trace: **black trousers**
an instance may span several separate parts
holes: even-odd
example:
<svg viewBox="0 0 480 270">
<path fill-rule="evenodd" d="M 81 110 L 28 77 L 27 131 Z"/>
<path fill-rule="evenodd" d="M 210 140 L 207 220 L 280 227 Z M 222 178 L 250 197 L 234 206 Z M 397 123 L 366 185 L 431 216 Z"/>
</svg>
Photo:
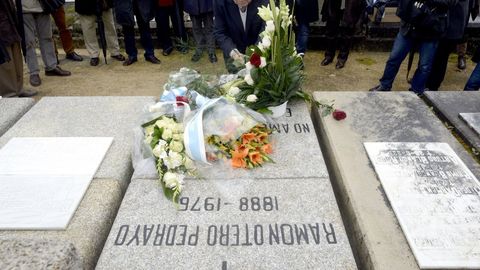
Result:
<svg viewBox="0 0 480 270">
<path fill-rule="evenodd" d="M 448 63 L 449 55 L 456 49 L 456 45 L 461 41 L 459 40 L 445 39 L 441 39 L 438 45 L 433 62 L 431 71 L 426 83 L 426 87 L 430 90 L 437 91 L 444 79 Z"/>
<path fill-rule="evenodd" d="M 330 9 L 326 24 L 326 28 L 327 46 L 325 53 L 325 57 L 334 57 L 337 49 L 339 50 L 338 58 L 346 60 L 348 57 L 353 37 L 355 30 L 354 26 L 347 26 L 342 23 L 342 20 L 344 11 L 340 9 L 340 1 L 335 1 L 331 3 L 333 5 Z"/>
</svg>

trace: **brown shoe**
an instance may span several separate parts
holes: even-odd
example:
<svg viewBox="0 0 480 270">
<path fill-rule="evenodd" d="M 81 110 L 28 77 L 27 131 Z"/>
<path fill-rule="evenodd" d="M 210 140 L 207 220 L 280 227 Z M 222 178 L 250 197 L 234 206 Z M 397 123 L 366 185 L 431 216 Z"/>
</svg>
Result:
<svg viewBox="0 0 480 270">
<path fill-rule="evenodd" d="M 48 76 L 70 76 L 71 74 L 71 72 L 61 69 L 60 66 L 57 66 L 57 67 L 51 70 L 45 71 L 45 75 Z"/>
<path fill-rule="evenodd" d="M 29 81 L 32 86 L 36 87 L 41 85 L 41 79 L 38 74 L 32 74 L 31 76 L 30 74 L 30 78 Z"/>
<path fill-rule="evenodd" d="M 30 97 L 34 96 L 38 94 L 38 91 L 32 90 L 22 89 L 24 90 L 21 90 L 18 96 L 21 97 Z"/>
</svg>

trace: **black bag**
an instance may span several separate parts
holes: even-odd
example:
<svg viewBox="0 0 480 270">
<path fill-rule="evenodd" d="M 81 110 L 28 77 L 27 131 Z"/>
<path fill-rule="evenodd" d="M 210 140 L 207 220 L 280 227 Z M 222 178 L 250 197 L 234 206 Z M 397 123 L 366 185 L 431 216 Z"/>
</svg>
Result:
<svg viewBox="0 0 480 270">
<path fill-rule="evenodd" d="M 437 7 L 427 0 L 411 0 L 405 12 L 398 14 L 400 18 L 408 23 L 421 32 L 433 34 L 442 34 L 447 31 L 448 23 L 448 8 Z"/>
<path fill-rule="evenodd" d="M 54 12 L 65 4 L 65 0 L 39 0 L 40 4 L 41 4 L 43 9 L 45 13 L 49 13 L 50 14 Z"/>
</svg>

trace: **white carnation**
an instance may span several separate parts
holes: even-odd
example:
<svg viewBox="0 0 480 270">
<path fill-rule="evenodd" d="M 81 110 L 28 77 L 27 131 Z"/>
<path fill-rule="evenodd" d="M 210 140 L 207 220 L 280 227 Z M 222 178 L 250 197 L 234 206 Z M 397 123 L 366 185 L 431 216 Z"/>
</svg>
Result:
<svg viewBox="0 0 480 270">
<path fill-rule="evenodd" d="M 182 155 L 176 152 L 169 152 L 168 158 L 167 156 L 164 160 L 164 162 L 165 164 L 169 170 L 174 169 L 182 165 L 183 161 L 183 159 Z"/>
<path fill-rule="evenodd" d="M 240 89 L 237 87 L 231 87 L 228 93 L 230 96 L 236 96 L 239 92 L 240 94 Z"/>
<path fill-rule="evenodd" d="M 195 166 L 193 160 L 192 160 L 188 157 L 187 156 L 185 157 L 184 166 L 185 166 L 187 170 L 191 170 L 195 169 Z"/>
<path fill-rule="evenodd" d="M 264 36 L 266 37 L 263 37 L 262 42 L 262 44 L 264 48 L 269 48 L 271 45 L 271 41 L 269 37 L 268 36 Z"/>
<path fill-rule="evenodd" d="M 180 153 L 179 152 L 183 151 L 183 149 L 184 147 L 182 142 L 174 140 L 172 140 L 169 145 L 169 149 L 175 152 L 176 152 Z"/>
<path fill-rule="evenodd" d="M 183 133 L 176 133 L 178 134 L 173 134 L 172 139 L 179 141 L 183 141 Z"/>
<path fill-rule="evenodd" d="M 252 102 L 252 103 L 257 101 L 257 99 L 258 99 L 256 95 L 252 94 L 250 95 L 248 95 L 246 99 L 248 102 Z"/>
<path fill-rule="evenodd" d="M 250 74 L 247 74 L 244 79 L 247 84 L 249 85 L 253 85 L 254 83 L 253 79 Z"/>
<path fill-rule="evenodd" d="M 274 20 L 270 20 L 266 22 L 266 31 L 270 32 L 274 32 L 275 30 L 275 25 L 273 21 Z"/>
<path fill-rule="evenodd" d="M 259 58 L 261 59 L 261 63 L 259 67 L 262 68 L 266 66 L 267 65 L 266 58 L 264 57 Z"/>
<path fill-rule="evenodd" d="M 163 177 L 163 181 L 164 181 L 166 187 L 172 189 L 177 188 L 177 189 L 182 187 L 184 175 L 171 172 L 166 172 Z"/>
<path fill-rule="evenodd" d="M 166 129 L 168 128 L 164 129 L 162 135 L 162 139 L 167 140 L 171 139 L 173 135 L 173 133 L 171 129 Z"/>
</svg>

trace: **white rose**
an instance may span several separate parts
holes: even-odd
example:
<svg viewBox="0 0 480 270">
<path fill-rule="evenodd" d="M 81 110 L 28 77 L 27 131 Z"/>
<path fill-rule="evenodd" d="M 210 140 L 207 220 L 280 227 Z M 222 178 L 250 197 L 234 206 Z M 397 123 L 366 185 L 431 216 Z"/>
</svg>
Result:
<svg viewBox="0 0 480 270">
<path fill-rule="evenodd" d="M 262 42 L 262 44 L 264 48 L 269 48 L 271 44 L 271 41 L 269 37 L 268 36 L 264 36 L 266 37 L 263 37 Z"/>
<path fill-rule="evenodd" d="M 253 85 L 254 83 L 253 79 L 250 74 L 247 74 L 244 79 L 247 84 L 249 85 Z"/>
<path fill-rule="evenodd" d="M 259 67 L 262 68 L 266 66 L 267 65 L 266 58 L 264 57 L 259 58 L 261 59 L 261 63 Z"/>
<path fill-rule="evenodd" d="M 157 120 L 155 123 L 156 126 L 160 128 L 164 127 L 165 126 L 165 122 L 164 119 L 159 119 L 161 120 Z"/>
<path fill-rule="evenodd" d="M 166 172 L 163 177 L 163 181 L 164 181 L 166 187 L 172 189 L 178 186 L 179 186 L 180 178 L 181 175 L 174 173 L 170 172 Z M 183 183 L 183 179 L 182 177 L 182 181 Z"/>
<path fill-rule="evenodd" d="M 270 32 L 274 32 L 275 30 L 275 26 L 273 20 L 270 20 L 266 22 L 266 31 Z"/>
<path fill-rule="evenodd" d="M 172 139 L 179 141 L 183 141 L 183 133 L 176 133 L 178 134 L 173 134 Z"/>
<path fill-rule="evenodd" d="M 153 137 L 149 135 L 147 137 L 146 135 L 145 142 L 146 144 L 150 145 L 153 139 Z"/>
<path fill-rule="evenodd" d="M 167 167 L 169 170 L 174 169 L 182 165 L 183 161 L 183 156 L 176 152 L 170 152 L 167 158 L 164 159 L 164 162 Z"/>
<path fill-rule="evenodd" d="M 248 95 L 246 100 L 249 102 L 256 102 L 258 98 L 257 97 L 256 95 L 252 94 L 250 95 Z"/>
<path fill-rule="evenodd" d="M 171 129 L 164 129 L 162 135 L 162 139 L 167 140 L 171 139 L 173 135 L 173 133 Z"/>
<path fill-rule="evenodd" d="M 152 151 L 154 155 L 154 156 L 159 157 L 160 157 L 161 154 L 164 150 L 162 146 L 158 144 L 152 149 Z"/>
<path fill-rule="evenodd" d="M 150 136 L 152 136 L 154 132 L 154 125 L 149 125 L 151 126 L 147 126 L 145 129 L 145 133 L 147 137 Z"/>
<path fill-rule="evenodd" d="M 170 150 L 171 150 L 175 152 L 180 152 L 182 151 L 184 147 L 182 142 L 174 140 L 172 140 L 169 145 Z"/>
<path fill-rule="evenodd" d="M 188 157 L 187 156 L 185 157 L 184 166 L 185 166 L 187 170 L 191 170 L 195 169 L 195 165 L 193 161 Z"/>
<path fill-rule="evenodd" d="M 230 96 L 236 96 L 239 92 L 240 94 L 240 89 L 237 87 L 231 87 L 228 93 Z"/>
</svg>

